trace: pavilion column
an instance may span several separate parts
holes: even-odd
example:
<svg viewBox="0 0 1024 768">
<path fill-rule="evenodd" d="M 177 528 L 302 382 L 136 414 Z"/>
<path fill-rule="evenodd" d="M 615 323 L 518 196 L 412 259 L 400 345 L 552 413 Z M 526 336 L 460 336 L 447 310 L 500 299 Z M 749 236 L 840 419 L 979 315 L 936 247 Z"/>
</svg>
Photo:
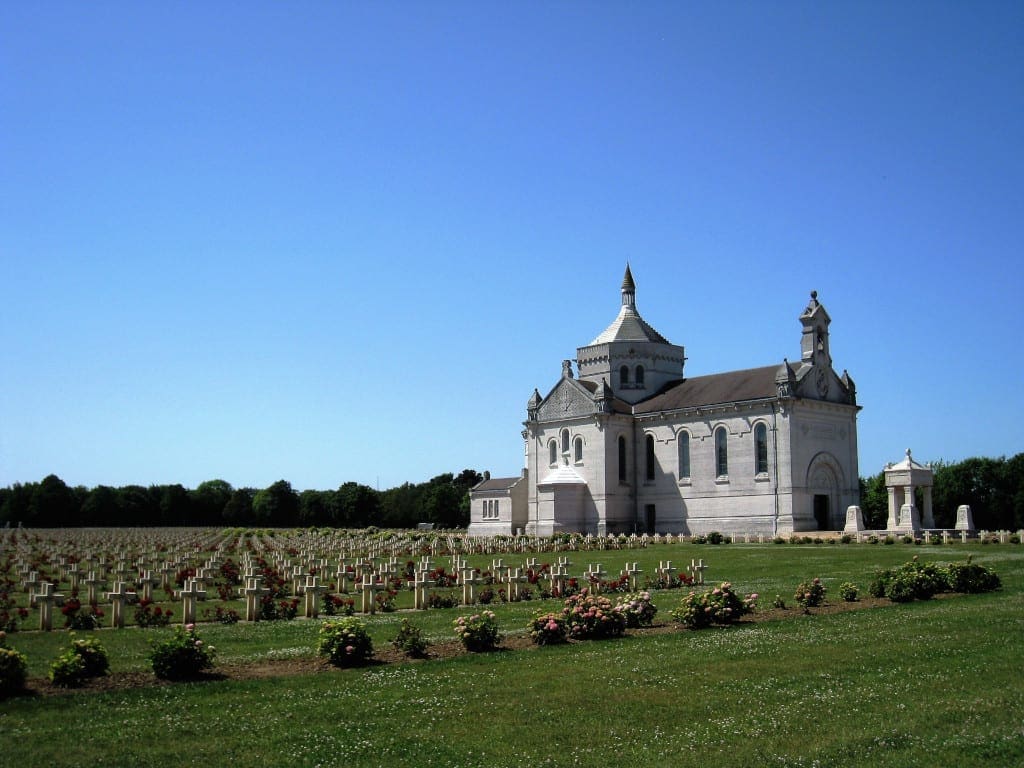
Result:
<svg viewBox="0 0 1024 768">
<path fill-rule="evenodd" d="M 932 505 L 932 486 L 922 486 L 923 496 L 922 526 L 926 529 L 931 529 L 935 528 Z"/>
<path fill-rule="evenodd" d="M 890 531 L 894 530 L 898 527 L 899 517 L 899 509 L 897 505 L 896 490 L 896 486 L 890 486 L 887 488 L 888 496 L 888 517 L 886 525 L 886 529 Z"/>
</svg>

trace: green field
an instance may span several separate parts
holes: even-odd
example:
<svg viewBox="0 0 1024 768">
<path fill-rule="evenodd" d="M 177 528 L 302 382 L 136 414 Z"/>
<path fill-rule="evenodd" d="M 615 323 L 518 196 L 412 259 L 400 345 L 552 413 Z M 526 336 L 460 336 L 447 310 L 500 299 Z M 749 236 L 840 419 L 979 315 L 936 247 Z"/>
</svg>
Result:
<svg viewBox="0 0 1024 768">
<path fill-rule="evenodd" d="M 1024 764 L 1024 546 L 747 545 L 701 546 L 684 544 L 624 552 L 572 553 L 576 571 L 599 561 L 609 573 L 634 560 L 650 573 L 660 558 L 683 563 L 700 556 L 710 563 L 708 581 L 729 579 L 743 592 L 760 592 L 764 606 L 778 593 L 791 605 L 793 588 L 801 580 L 820 575 L 837 601 L 837 584 L 850 580 L 865 588 L 874 569 L 903 563 L 912 557 L 948 562 L 968 554 L 1001 575 L 1003 591 L 826 615 L 803 615 L 796 609 L 779 619 L 699 632 L 678 631 L 613 640 L 273 679 L 205 682 L 53 697 L 20 697 L 0 703 L 0 764 L 13 766 L 104 765 L 489 766 L 601 765 L 628 766 L 1007 766 Z M 250 663 L 274 657 L 313 656 L 318 621 L 202 626 L 202 637 L 217 646 L 223 662 Z M 99 630 L 114 671 L 144 670 L 149 641 L 167 630 Z M 411 617 L 434 640 L 449 639 L 451 621 L 467 608 L 368 616 L 376 645 L 387 645 L 402 617 Z M 66 633 L 21 632 L 8 639 L 30 658 L 30 675 L 41 677 L 67 639 Z M 493 606 L 504 633 L 523 633 L 528 618 L 541 602 Z M 678 590 L 656 594 L 660 623 L 680 598 Z"/>
</svg>

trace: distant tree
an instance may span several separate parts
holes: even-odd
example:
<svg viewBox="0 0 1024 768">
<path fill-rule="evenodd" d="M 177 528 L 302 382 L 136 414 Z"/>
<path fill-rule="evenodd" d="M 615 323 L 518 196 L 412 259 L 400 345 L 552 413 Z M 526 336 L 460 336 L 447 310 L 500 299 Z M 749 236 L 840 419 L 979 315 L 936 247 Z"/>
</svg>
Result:
<svg viewBox="0 0 1024 768">
<path fill-rule="evenodd" d="M 130 485 L 117 488 L 118 509 L 116 526 L 150 526 L 159 521 L 159 500 L 150 495 L 149 489 L 136 485 Z"/>
<path fill-rule="evenodd" d="M 14 526 L 21 524 L 27 526 L 31 524 L 32 520 L 31 501 L 34 488 L 34 484 L 15 484 L 7 490 L 0 511 L 0 522 Z"/>
<path fill-rule="evenodd" d="M 860 504 L 864 521 L 865 527 L 869 529 L 881 529 L 886 526 L 888 514 L 888 494 L 885 484 L 884 471 L 866 479 L 860 478 Z"/>
<path fill-rule="evenodd" d="M 256 524 L 266 526 L 282 526 L 293 525 L 297 522 L 299 503 L 298 496 L 288 481 L 279 480 L 267 488 L 257 492 L 252 503 L 253 514 Z"/>
<path fill-rule="evenodd" d="M 459 527 L 469 526 L 470 518 L 470 500 L 469 491 L 483 480 L 483 475 L 472 469 L 465 469 L 454 479 L 454 483 L 461 489 L 461 495 L 459 505 Z"/>
<path fill-rule="evenodd" d="M 406 482 L 401 485 L 382 492 L 380 514 L 378 520 L 375 524 L 385 527 L 414 527 L 422 518 L 420 508 L 420 499 L 423 488 Z"/>
<path fill-rule="evenodd" d="M 430 484 L 422 496 L 421 521 L 430 522 L 438 527 L 449 528 L 458 527 L 465 524 L 461 521 L 460 506 L 463 493 L 453 482 Z"/>
<path fill-rule="evenodd" d="M 194 511 L 192 497 L 186 489 L 179 484 L 150 488 L 150 496 L 158 498 L 159 518 L 162 525 L 189 525 L 199 522 Z"/>
<path fill-rule="evenodd" d="M 215 479 L 202 482 L 196 489 L 190 492 L 197 521 L 205 525 L 217 525 L 222 522 L 224 510 L 232 496 L 234 490 L 230 484 L 220 479 Z"/>
<path fill-rule="evenodd" d="M 41 481 L 34 489 L 31 496 L 31 509 L 30 516 L 34 525 L 42 527 L 60 527 L 77 525 L 80 510 L 74 493 L 61 479 L 54 474 L 50 474 Z"/>
<path fill-rule="evenodd" d="M 380 525 L 382 497 L 377 490 L 368 486 L 350 481 L 339 487 L 333 498 L 331 524 L 338 527 L 364 527 L 375 524 Z"/>
<path fill-rule="evenodd" d="M 933 496 L 937 525 L 940 519 L 946 522 L 955 521 L 955 509 L 962 504 L 970 505 L 975 526 L 980 529 L 1016 529 L 1024 525 L 1024 454 L 1018 454 L 1011 458 L 970 458 L 958 463 L 937 462 L 932 466 L 935 473 Z"/>
<path fill-rule="evenodd" d="M 299 494 L 298 517 L 298 523 L 303 526 L 322 526 L 331 524 L 332 515 L 334 504 L 334 492 L 330 491 L 304 490 Z"/>
<path fill-rule="evenodd" d="M 112 487 L 100 485 L 91 490 L 82 505 L 80 519 L 83 526 L 103 526 L 118 525 L 119 513 L 118 494 Z"/>
<path fill-rule="evenodd" d="M 253 506 L 253 501 L 256 491 L 250 488 L 241 488 L 233 491 L 230 496 L 222 511 L 222 518 L 224 523 L 239 526 L 248 525 L 254 523 Z"/>
</svg>

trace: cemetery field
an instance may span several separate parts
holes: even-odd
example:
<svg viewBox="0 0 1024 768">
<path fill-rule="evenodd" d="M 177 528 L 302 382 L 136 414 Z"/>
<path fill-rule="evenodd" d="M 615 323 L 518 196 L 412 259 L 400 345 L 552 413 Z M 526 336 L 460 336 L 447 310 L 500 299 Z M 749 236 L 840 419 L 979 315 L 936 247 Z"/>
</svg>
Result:
<svg viewBox="0 0 1024 768">
<path fill-rule="evenodd" d="M 49 691 L 0 700 L 0 764 L 13 766 L 110 765 L 192 765 L 487 766 L 604 765 L 627 766 L 1006 766 L 1024 764 L 1024 545 L 696 545 L 679 542 L 629 550 L 500 555 L 508 562 L 570 557 L 574 575 L 595 564 L 613 575 L 632 562 L 651 575 L 661 562 L 704 558 L 708 583 L 730 580 L 741 592 L 761 594 L 753 619 L 735 626 L 694 631 L 677 629 L 669 613 L 688 589 L 666 589 L 652 593 L 659 610 L 653 630 L 630 630 L 625 638 L 537 648 L 522 639 L 534 610 L 560 608 L 560 600 L 491 603 L 508 649 L 484 654 L 446 653 L 443 658 L 339 670 L 315 662 L 319 619 L 199 624 L 202 639 L 216 646 L 223 669 L 261 668 L 261 674 L 214 676 L 200 682 L 157 684 L 145 660 L 152 639 L 169 636 L 171 629 L 132 627 L 79 633 L 98 638 L 110 654 L 111 679 L 131 682 L 53 695 Z M 796 584 L 820 576 L 832 604 L 839 602 L 838 584 L 853 581 L 864 595 L 872 573 L 912 559 L 952 562 L 969 555 L 1001 576 L 1003 590 L 981 595 L 948 595 L 904 605 L 872 600 L 869 607 L 836 613 L 825 607 L 804 615 L 792 600 Z M 452 620 L 481 608 L 404 610 L 402 594 L 396 611 L 364 617 L 377 649 L 387 649 L 401 619 L 410 618 L 436 644 L 452 639 Z M 49 664 L 68 643 L 67 631 L 14 631 L 7 641 L 28 657 L 33 689 L 40 692 Z M 468 564 L 487 570 L 494 557 L 468 554 Z M 770 609 L 777 594 L 790 608 Z"/>
</svg>

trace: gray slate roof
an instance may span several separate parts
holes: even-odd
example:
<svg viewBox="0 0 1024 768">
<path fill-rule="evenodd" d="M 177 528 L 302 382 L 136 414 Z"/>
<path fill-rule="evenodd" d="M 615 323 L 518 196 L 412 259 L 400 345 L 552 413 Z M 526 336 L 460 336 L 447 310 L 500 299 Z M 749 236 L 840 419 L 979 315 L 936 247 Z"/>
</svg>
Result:
<svg viewBox="0 0 1024 768">
<path fill-rule="evenodd" d="M 510 489 L 517 482 L 522 478 L 519 476 L 507 478 L 492 478 L 483 481 L 473 488 L 474 491 L 501 491 Z"/>
<path fill-rule="evenodd" d="M 596 338 L 587 346 L 592 346 L 617 341 L 646 341 L 669 344 L 668 340 L 659 333 L 642 318 L 633 306 L 623 305 L 614 321 Z"/>
<path fill-rule="evenodd" d="M 777 397 L 776 375 L 780 365 L 764 367 L 695 377 L 667 385 L 661 392 L 634 406 L 633 412 L 639 414 L 762 399 Z"/>
</svg>

